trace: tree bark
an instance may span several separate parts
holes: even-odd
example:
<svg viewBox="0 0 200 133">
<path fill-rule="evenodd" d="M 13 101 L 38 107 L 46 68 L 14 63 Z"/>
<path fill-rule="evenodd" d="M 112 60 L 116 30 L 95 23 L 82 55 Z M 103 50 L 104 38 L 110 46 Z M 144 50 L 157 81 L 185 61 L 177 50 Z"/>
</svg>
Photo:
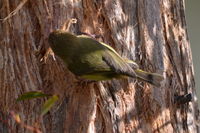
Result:
<svg viewBox="0 0 200 133">
<path fill-rule="evenodd" d="M 153 0 L 135 0 L 129 1 L 117 0 L 113 1 L 107 0 L 100 1 L 90 0 L 82 0 L 72 1 L 64 0 L 60 1 L 52 0 L 17 0 L 13 1 L 5 0 L 0 0 L 0 43 L 0 120 L 0 132 L 5 133 L 14 132 L 27 133 L 31 132 L 56 133 L 128 133 L 141 132 L 145 133 L 158 132 L 166 133 L 173 132 L 199 132 L 199 128 L 198 124 L 199 118 L 194 78 L 194 74 L 191 51 L 186 26 L 184 0 L 163 0 L 159 1 Z M 73 74 L 69 72 L 60 59 L 54 60 L 50 55 L 45 62 L 41 60 L 49 46 L 47 41 L 50 31 L 61 28 L 65 21 L 73 18 L 77 18 L 78 22 L 70 28 L 71 33 L 79 31 L 96 35 L 100 35 L 99 41 L 102 41 L 110 45 L 123 57 L 135 60 L 141 68 L 147 71 L 156 72 L 164 75 L 165 79 L 162 83 L 161 87 L 157 88 L 150 85 L 130 78 L 126 79 L 107 81 L 86 85 L 77 84 Z M 38 99 L 20 102 L 16 102 L 16 98 L 23 93 L 30 91 L 37 91 L 39 90 L 51 94 L 58 94 L 60 99 L 50 112 L 41 118 L 40 115 L 41 106 L 46 99 Z M 194 99 L 188 103 L 179 104 L 176 97 L 182 95 L 189 94 L 191 93 Z"/>
</svg>

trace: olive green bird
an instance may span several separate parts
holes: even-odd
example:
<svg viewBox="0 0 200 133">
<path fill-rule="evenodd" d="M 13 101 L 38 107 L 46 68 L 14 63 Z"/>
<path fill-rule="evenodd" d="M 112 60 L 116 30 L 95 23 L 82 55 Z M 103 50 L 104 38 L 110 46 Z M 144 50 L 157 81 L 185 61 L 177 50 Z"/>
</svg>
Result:
<svg viewBox="0 0 200 133">
<path fill-rule="evenodd" d="M 130 60 L 122 58 L 113 48 L 88 36 L 84 35 L 74 35 L 70 33 L 63 30 L 59 30 L 52 32 L 49 36 L 49 42 L 50 46 L 55 54 L 63 60 L 70 71 L 74 74 L 83 78 L 83 79 L 96 81 L 109 80 L 115 78 L 119 78 L 130 77 L 138 79 L 149 83 L 158 87 L 160 86 L 160 82 L 164 79 L 163 76 L 155 73 L 149 73 L 141 70 L 136 63 Z"/>
</svg>

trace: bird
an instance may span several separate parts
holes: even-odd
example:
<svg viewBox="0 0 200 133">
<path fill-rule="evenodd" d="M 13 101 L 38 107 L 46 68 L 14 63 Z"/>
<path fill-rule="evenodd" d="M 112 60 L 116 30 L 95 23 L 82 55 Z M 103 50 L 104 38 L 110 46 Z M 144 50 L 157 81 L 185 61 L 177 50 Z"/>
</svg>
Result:
<svg viewBox="0 0 200 133">
<path fill-rule="evenodd" d="M 76 35 L 65 30 L 55 30 L 49 34 L 48 40 L 51 48 L 55 55 L 62 59 L 68 69 L 75 75 L 82 78 L 87 80 L 98 81 L 111 80 L 115 78 L 116 79 L 131 77 L 151 84 L 157 87 L 161 87 L 161 81 L 165 78 L 161 75 L 156 73 L 146 72 L 139 68 L 139 65 L 133 61 L 122 57 L 110 46 L 102 42 L 100 42 L 93 38 L 87 35 Z"/>
</svg>

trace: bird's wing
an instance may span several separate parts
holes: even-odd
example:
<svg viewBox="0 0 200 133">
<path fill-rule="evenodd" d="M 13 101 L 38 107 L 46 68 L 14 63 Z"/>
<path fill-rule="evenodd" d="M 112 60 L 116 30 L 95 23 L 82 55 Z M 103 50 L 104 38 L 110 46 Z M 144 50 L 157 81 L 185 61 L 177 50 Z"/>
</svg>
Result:
<svg viewBox="0 0 200 133">
<path fill-rule="evenodd" d="M 126 75 L 131 77 L 136 78 L 136 75 L 134 71 L 123 59 L 113 52 L 108 50 L 102 57 L 103 61 L 105 61 L 107 65 L 117 73 Z"/>
<path fill-rule="evenodd" d="M 135 62 L 126 58 L 122 58 L 126 61 L 125 62 L 129 64 L 129 66 L 135 70 L 135 69 L 139 69 L 139 65 Z"/>
<path fill-rule="evenodd" d="M 129 67 L 129 63 L 126 62 L 113 48 L 106 44 L 102 42 L 99 42 L 89 37 L 84 35 L 79 35 L 81 36 L 77 36 L 81 39 L 82 39 L 82 43 L 84 41 L 89 42 L 90 40 L 90 45 L 93 44 L 93 51 L 94 53 L 94 48 L 95 46 L 95 50 L 100 50 L 102 54 L 102 60 L 115 72 L 119 74 L 121 74 L 129 76 L 135 78 L 136 76 L 136 75 L 133 68 L 132 69 L 130 65 Z M 88 43 L 83 43 L 86 44 Z"/>
</svg>

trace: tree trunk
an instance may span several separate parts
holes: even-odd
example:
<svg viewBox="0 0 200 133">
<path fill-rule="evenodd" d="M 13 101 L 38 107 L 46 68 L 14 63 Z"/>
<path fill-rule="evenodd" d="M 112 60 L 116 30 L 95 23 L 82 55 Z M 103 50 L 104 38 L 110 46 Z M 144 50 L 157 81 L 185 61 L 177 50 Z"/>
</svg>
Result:
<svg viewBox="0 0 200 133">
<path fill-rule="evenodd" d="M 113 1 L 107 0 L 100 1 L 90 0 L 80 0 L 74 1 L 64 0 L 60 1 L 52 0 L 17 0 L 13 1 L 5 0 L 0 0 L 0 43 L 0 120 L 0 132 L 5 133 L 14 132 L 27 133 L 31 132 L 56 133 L 128 133 L 141 132 L 145 133 L 158 132 L 166 133 L 177 132 L 199 132 L 198 119 L 199 116 L 196 96 L 192 58 L 190 46 L 186 28 L 184 3 L 183 0 L 164 0 L 160 1 L 152 0 L 117 0 Z M 65 21 L 73 18 L 77 18 L 78 22 L 70 27 L 71 32 L 79 31 L 96 35 L 100 35 L 99 40 L 111 45 L 122 56 L 136 61 L 142 69 L 164 75 L 165 79 L 162 83 L 161 87 L 157 88 L 150 85 L 130 78 L 126 79 L 107 81 L 86 85 L 77 84 L 73 74 L 69 72 L 60 59 L 55 60 L 50 56 L 44 61 L 40 61 L 49 46 L 47 41 L 50 31 L 61 28 Z M 52 94 L 57 94 L 61 97 L 59 101 L 48 114 L 41 118 L 40 117 L 41 106 L 46 99 L 38 99 L 20 102 L 16 102 L 16 98 L 23 93 L 30 91 L 39 91 Z M 183 95 L 191 93 L 194 99 L 190 102 L 177 102 L 177 96 Z"/>
</svg>

